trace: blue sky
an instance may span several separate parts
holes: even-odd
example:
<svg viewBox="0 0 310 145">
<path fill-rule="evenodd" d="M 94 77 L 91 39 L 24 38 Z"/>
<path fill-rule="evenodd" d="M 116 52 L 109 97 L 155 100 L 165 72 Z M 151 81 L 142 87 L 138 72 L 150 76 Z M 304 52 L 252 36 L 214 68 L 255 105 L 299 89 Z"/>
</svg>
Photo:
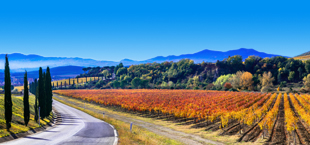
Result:
<svg viewBox="0 0 310 145">
<path fill-rule="evenodd" d="M 125 58 L 136 60 L 143 60 L 157 56 L 177 55 L 197 52 L 206 49 L 224 51 L 242 48 L 252 48 L 263 52 L 288 56 L 294 56 L 310 50 L 310 11 L 308 1 L 264 1 L 260 0 L 234 1 L 161 1 L 157 0 L 139 1 L 61 1 L 21 1 L 11 0 L 0 2 L 0 53 L 12 53 L 17 52 L 27 54 L 36 54 L 44 56 L 71 57 L 92 58 L 92 59 L 118 61 Z"/>
</svg>

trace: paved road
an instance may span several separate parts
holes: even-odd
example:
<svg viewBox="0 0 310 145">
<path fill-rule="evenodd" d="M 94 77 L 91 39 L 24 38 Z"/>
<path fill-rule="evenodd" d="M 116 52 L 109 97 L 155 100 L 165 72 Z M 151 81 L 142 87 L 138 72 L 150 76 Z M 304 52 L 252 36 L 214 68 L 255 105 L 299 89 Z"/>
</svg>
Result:
<svg viewBox="0 0 310 145">
<path fill-rule="evenodd" d="M 22 138 L 3 143 L 3 144 L 8 145 L 46 145 L 44 144 L 53 145 L 55 144 L 64 145 L 89 144 L 93 145 L 97 144 L 104 145 L 116 145 L 118 140 L 116 136 L 116 132 L 111 125 L 108 124 L 81 111 L 63 104 L 53 99 L 53 105 L 62 116 L 62 122 L 51 129 L 35 134 Z"/>
</svg>

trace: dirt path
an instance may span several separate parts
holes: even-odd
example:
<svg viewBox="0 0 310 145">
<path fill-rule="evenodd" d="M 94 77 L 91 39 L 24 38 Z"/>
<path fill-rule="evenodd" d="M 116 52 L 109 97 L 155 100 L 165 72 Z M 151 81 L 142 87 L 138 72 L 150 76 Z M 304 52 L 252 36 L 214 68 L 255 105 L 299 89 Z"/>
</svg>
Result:
<svg viewBox="0 0 310 145">
<path fill-rule="evenodd" d="M 223 145 L 223 143 L 218 142 L 202 138 L 202 137 L 195 135 L 182 132 L 173 130 L 173 129 L 166 127 L 147 122 L 140 120 L 114 114 L 105 113 L 105 115 L 115 119 L 120 120 L 124 122 L 131 123 L 131 122 L 135 125 L 145 128 L 157 134 L 165 136 L 175 140 L 177 140 L 185 144 L 192 145 L 215 144 L 218 145 Z M 84 107 L 83 105 L 70 101 L 64 98 L 60 97 L 55 94 L 54 93 L 53 97 L 58 99 L 63 100 L 71 104 L 73 104 L 79 107 Z M 92 108 L 87 108 L 87 109 L 98 113 L 102 113 L 102 112 Z"/>
</svg>

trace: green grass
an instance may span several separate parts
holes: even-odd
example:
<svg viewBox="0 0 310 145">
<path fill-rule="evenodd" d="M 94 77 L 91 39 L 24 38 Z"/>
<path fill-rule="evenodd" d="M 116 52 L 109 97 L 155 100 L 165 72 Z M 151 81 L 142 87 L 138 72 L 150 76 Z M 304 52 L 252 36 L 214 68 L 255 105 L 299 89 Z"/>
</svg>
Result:
<svg viewBox="0 0 310 145">
<path fill-rule="evenodd" d="M 5 114 L 4 105 L 4 96 L 2 93 L 0 96 L 0 137 L 4 137 L 10 135 L 11 133 L 15 133 L 14 134 L 28 131 L 28 130 L 40 127 L 34 120 L 34 107 L 35 97 L 32 95 L 29 96 L 30 110 L 31 115 L 30 116 L 30 120 L 27 127 L 26 125 L 25 127 L 24 120 L 24 116 L 23 111 L 24 113 L 23 106 L 23 96 L 16 96 L 12 95 L 13 109 L 12 123 L 11 124 L 12 126 L 9 132 L 8 130 L 7 132 L 6 127 L 5 119 L 4 112 Z M 48 123 L 49 123 L 51 118 L 49 118 L 40 121 L 41 125 L 45 125 Z"/>
<path fill-rule="evenodd" d="M 114 126 L 117 131 L 119 136 L 119 140 L 118 144 L 122 145 L 123 144 L 128 145 L 126 144 L 135 145 L 139 145 L 143 144 L 152 145 L 182 145 L 183 143 L 177 141 L 154 133 L 143 128 L 138 126 L 134 126 L 132 132 L 130 132 L 130 128 L 129 124 L 119 120 L 112 118 L 104 116 L 100 113 L 97 113 L 93 111 L 82 108 L 71 104 L 59 99 L 55 98 L 54 99 L 56 100 L 67 105 L 85 112 L 92 116 L 102 120 Z"/>
</svg>

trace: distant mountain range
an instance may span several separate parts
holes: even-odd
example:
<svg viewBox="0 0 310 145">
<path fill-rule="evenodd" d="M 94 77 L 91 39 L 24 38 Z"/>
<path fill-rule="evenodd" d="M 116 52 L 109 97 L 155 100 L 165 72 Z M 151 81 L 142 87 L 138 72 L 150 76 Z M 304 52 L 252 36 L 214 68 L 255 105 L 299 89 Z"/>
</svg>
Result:
<svg viewBox="0 0 310 145">
<path fill-rule="evenodd" d="M 203 61 L 208 62 L 215 62 L 218 60 L 222 60 L 226 58 L 228 58 L 228 56 L 241 55 L 244 60 L 249 56 L 254 55 L 259 56 L 263 58 L 268 57 L 280 56 L 281 55 L 269 54 L 263 52 L 259 52 L 253 49 L 241 48 L 240 49 L 227 51 L 226 52 L 210 50 L 206 49 L 202 51 L 196 53 L 190 54 L 178 55 L 180 56 L 171 55 L 166 57 L 160 56 L 143 61 L 136 61 L 128 59 L 125 59 L 121 61 L 123 64 L 128 65 L 135 64 L 146 63 L 159 62 L 172 61 L 176 62 L 182 59 L 187 58 L 193 60 L 194 60 L 195 63 L 199 63 Z"/>
<path fill-rule="evenodd" d="M 61 66 L 59 67 L 51 68 L 50 70 L 52 79 L 55 80 L 65 79 L 69 78 L 73 78 L 80 74 L 84 73 L 83 68 L 84 67 L 76 66 Z M 23 80 L 24 74 L 26 72 L 11 72 L 11 76 L 12 78 L 11 80 L 13 85 L 19 85 L 23 84 Z M 30 82 L 34 81 L 34 78 L 38 78 L 39 76 L 39 70 L 37 67 L 37 70 L 32 71 L 28 71 L 27 74 L 28 78 Z M 4 77 L 4 72 L 2 71 L 0 71 L 0 86 L 3 85 Z M 43 69 L 43 72 L 47 71 L 45 70 L 47 69 Z"/>
<path fill-rule="evenodd" d="M 81 67 L 108 66 L 114 66 L 120 63 L 119 62 L 111 61 L 101 61 L 90 59 L 86 59 L 75 57 L 76 58 L 60 57 L 45 57 L 37 55 L 26 55 L 18 53 L 9 54 L 9 59 L 10 67 L 12 72 L 24 72 L 25 70 L 30 71 L 37 71 L 40 66 L 44 68 L 48 66 L 51 68 L 62 66 L 77 66 Z M 218 60 L 222 60 L 230 56 L 237 55 L 241 55 L 244 59 L 251 55 L 261 56 L 262 58 L 267 57 L 280 56 L 273 54 L 268 54 L 263 52 L 259 52 L 253 49 L 239 48 L 241 49 L 226 51 L 227 52 L 208 50 L 206 49 L 197 53 L 180 55 L 179 56 L 171 55 L 165 57 L 163 56 L 159 56 L 149 59 L 142 61 L 138 61 L 127 59 L 120 60 L 125 66 L 134 65 L 132 64 L 151 63 L 156 62 L 160 63 L 166 61 L 173 61 L 175 62 L 186 58 L 194 60 L 195 63 L 199 63 L 203 61 L 208 62 L 215 62 Z M 0 54 L 0 61 L 0 68 L 4 68 L 4 62 L 5 54 Z"/>
</svg>

